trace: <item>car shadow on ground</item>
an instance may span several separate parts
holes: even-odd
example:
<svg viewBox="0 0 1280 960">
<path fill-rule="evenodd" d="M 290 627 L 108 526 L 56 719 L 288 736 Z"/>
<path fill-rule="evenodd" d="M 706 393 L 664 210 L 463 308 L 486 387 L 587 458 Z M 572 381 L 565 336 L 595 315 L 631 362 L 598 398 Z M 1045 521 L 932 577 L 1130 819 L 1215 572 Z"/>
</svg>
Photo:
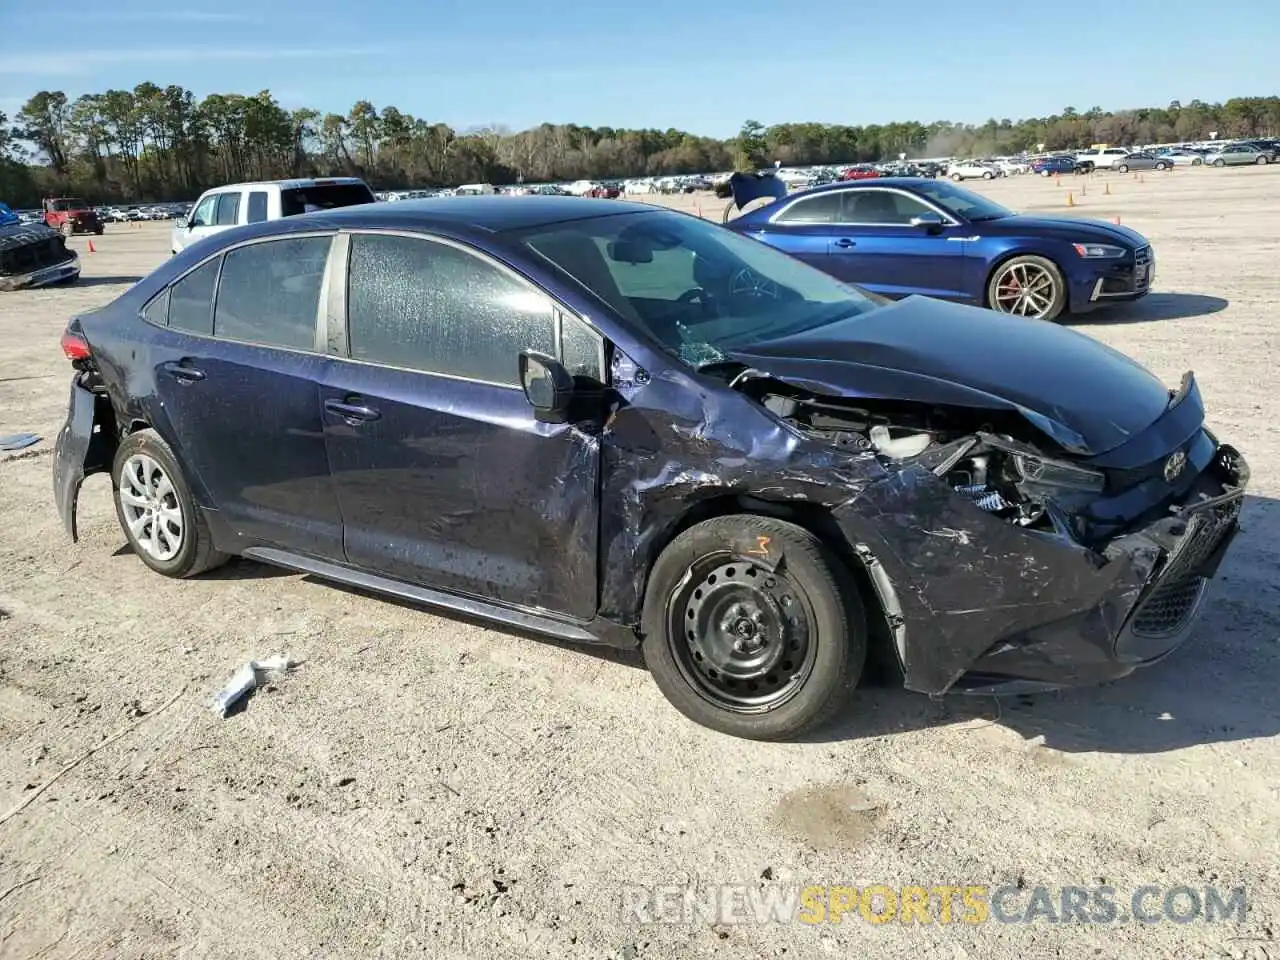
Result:
<svg viewBox="0 0 1280 960">
<path fill-rule="evenodd" d="M 1224 310 L 1230 303 L 1224 298 L 1208 295 L 1171 292 L 1151 293 L 1135 302 L 1102 308 L 1070 319 L 1072 325 L 1108 325 L 1183 319 L 1209 315 Z"/>
<path fill-rule="evenodd" d="M 87 277 L 82 275 L 76 282 L 75 286 L 88 287 L 104 285 L 130 285 L 141 280 L 143 276 L 97 276 Z"/>
</svg>

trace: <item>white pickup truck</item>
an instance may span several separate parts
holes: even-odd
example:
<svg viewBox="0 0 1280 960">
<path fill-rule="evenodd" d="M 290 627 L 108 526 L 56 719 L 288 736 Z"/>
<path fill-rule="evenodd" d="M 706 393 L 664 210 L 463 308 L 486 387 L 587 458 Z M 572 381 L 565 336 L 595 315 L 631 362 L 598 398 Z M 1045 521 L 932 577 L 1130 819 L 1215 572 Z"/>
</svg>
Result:
<svg viewBox="0 0 1280 960">
<path fill-rule="evenodd" d="M 1130 149 L 1116 147 L 1110 147 L 1101 149 L 1077 152 L 1074 157 L 1077 163 L 1090 162 L 1095 169 L 1110 169 L 1130 154 Z"/>
<path fill-rule="evenodd" d="M 376 202 L 376 197 L 364 181 L 358 178 L 338 177 L 319 179 L 299 179 L 233 184 L 212 189 L 202 194 L 186 220 L 175 222 L 171 239 L 171 253 L 176 254 L 201 238 L 240 225 L 267 221 L 314 211 L 359 204 Z"/>
</svg>

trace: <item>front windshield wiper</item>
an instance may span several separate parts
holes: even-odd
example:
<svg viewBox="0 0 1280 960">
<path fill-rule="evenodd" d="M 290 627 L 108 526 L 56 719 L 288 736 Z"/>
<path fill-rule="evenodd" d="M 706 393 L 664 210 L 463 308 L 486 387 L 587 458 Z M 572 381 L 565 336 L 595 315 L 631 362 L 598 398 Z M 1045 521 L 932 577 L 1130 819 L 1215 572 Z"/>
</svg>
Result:
<svg viewBox="0 0 1280 960">
<path fill-rule="evenodd" d="M 970 222 L 988 222 L 1005 218 L 1010 215 L 1007 213 L 1000 213 L 996 214 L 990 214 L 978 216 L 972 216 L 968 218 Z"/>
</svg>

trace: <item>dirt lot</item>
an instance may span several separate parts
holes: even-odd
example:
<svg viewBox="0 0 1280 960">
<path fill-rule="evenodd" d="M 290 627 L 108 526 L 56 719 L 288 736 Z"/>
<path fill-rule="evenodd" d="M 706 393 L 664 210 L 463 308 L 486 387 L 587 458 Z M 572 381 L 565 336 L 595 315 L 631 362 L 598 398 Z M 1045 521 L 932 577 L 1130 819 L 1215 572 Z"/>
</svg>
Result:
<svg viewBox="0 0 1280 960">
<path fill-rule="evenodd" d="M 65 407 L 69 368 L 57 340 L 69 315 L 104 304 L 167 255 L 167 225 L 109 226 L 77 287 L 0 295 L 0 435 L 33 429 L 46 440 L 0 462 L 0 817 L 92 747 L 100 748 L 0 826 L 0 957 L 630 957 L 866 955 L 909 958 L 1280 957 L 1280 710 L 1274 697 L 1280 662 L 1280 407 L 1275 398 L 1280 342 L 1280 169 L 1184 170 L 1162 175 L 1054 181 L 1020 178 L 977 186 L 1012 207 L 1116 218 L 1148 234 L 1158 251 L 1154 295 L 1078 327 L 1144 362 L 1170 383 L 1194 366 L 1217 430 L 1245 451 L 1254 471 L 1244 533 L 1224 567 L 1194 641 L 1156 668 L 1105 688 L 1016 700 L 931 700 L 890 690 L 864 691 L 842 725 L 813 742 L 780 746 L 741 742 L 690 725 L 668 705 L 632 661 L 496 632 L 242 561 L 189 583 L 151 575 L 125 548 L 103 476 L 85 485 L 82 543 L 65 542 L 50 499 L 51 450 Z M 788 890 L 807 884 L 1113 885 L 1122 911 L 1138 886 L 1248 887 L 1249 911 L 1244 924 L 869 924 L 853 913 L 838 924 L 624 923 L 623 886 L 672 883 Z M 306 661 L 225 721 L 208 711 L 209 698 L 240 663 L 279 651 Z M 718 218 L 722 200 L 680 198 Z"/>
</svg>

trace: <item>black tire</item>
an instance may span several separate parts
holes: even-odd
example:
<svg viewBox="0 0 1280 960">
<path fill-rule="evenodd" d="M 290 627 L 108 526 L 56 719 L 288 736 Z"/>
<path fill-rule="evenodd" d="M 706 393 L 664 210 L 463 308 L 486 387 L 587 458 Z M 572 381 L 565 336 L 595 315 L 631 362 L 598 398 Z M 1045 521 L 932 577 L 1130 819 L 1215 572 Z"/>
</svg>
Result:
<svg viewBox="0 0 1280 960">
<path fill-rule="evenodd" d="M 73 224 L 68 221 L 64 221 L 64 223 L 60 226 L 59 231 L 64 237 L 69 238 L 73 236 L 75 231 Z"/>
<path fill-rule="evenodd" d="M 1006 269 L 1021 263 L 1031 264 L 1050 273 L 1054 282 L 1055 294 L 1049 308 L 1043 316 L 1027 318 L 1045 321 L 1053 321 L 1063 314 L 1067 305 L 1067 294 L 1066 281 L 1060 268 L 1050 259 L 1033 255 L 1020 255 L 1001 262 L 993 270 L 988 279 L 987 286 L 987 306 L 991 309 L 1014 316 L 1020 316 L 1001 309 L 997 306 L 997 281 Z"/>
<path fill-rule="evenodd" d="M 1155 169 L 1158 171 L 1163 171 L 1168 169 L 1169 165 L 1163 162 L 1157 162 L 1155 165 Z"/>
<path fill-rule="evenodd" d="M 951 179 L 955 182 L 959 182 L 963 179 L 960 173 L 951 174 Z"/>
<path fill-rule="evenodd" d="M 1222 158 L 1219 158 L 1214 161 L 1212 165 L 1218 168 L 1225 167 L 1226 163 Z"/>
<path fill-rule="evenodd" d="M 982 175 L 982 179 L 989 180 L 993 179 L 994 175 L 990 170 L 984 172 Z"/>
<path fill-rule="evenodd" d="M 102 226 L 98 226 L 94 231 L 95 234 L 99 236 L 103 235 L 105 228 Z"/>
<path fill-rule="evenodd" d="M 1255 161 L 1255 164 L 1260 165 L 1265 165 L 1269 163 L 1269 159 L 1264 155 L 1260 155 Z"/>
<path fill-rule="evenodd" d="M 1116 167 L 1117 172 L 1121 174 L 1125 174 L 1129 172 L 1129 166 L 1126 164 L 1121 164 Z"/>
<path fill-rule="evenodd" d="M 191 577 L 225 563 L 230 557 L 215 549 L 204 516 L 194 502 L 182 471 L 169 445 L 157 432 L 149 428 L 133 432 L 120 443 L 114 458 L 112 469 L 113 498 L 118 519 L 131 549 L 151 569 L 167 577 L 178 578 Z M 183 534 L 180 547 L 171 559 L 157 559 L 141 546 L 129 528 L 121 493 L 122 473 L 127 462 L 135 455 L 145 455 L 157 463 L 167 476 L 172 486 L 175 505 L 181 511 Z"/>
<path fill-rule="evenodd" d="M 727 734 L 755 740 L 787 741 L 830 720 L 850 700 L 866 661 L 867 633 L 864 609 L 853 577 L 830 550 L 808 530 L 787 522 L 753 515 L 730 515 L 707 520 L 683 532 L 663 551 L 651 570 L 644 609 L 642 653 L 659 689 L 678 710 L 692 721 Z M 707 617 L 723 612 L 722 624 L 732 616 L 739 631 L 754 621 L 750 636 L 757 644 L 748 656 L 764 658 L 751 675 L 738 655 L 724 648 L 743 633 L 713 629 L 692 641 L 698 631 L 684 629 L 700 617 L 694 606 L 705 588 Z M 731 658 L 737 679 L 710 669 L 713 647 Z M 747 701 L 763 686 L 758 702 L 730 702 L 736 695 Z M 740 693 L 719 689 L 740 686 Z"/>
</svg>

